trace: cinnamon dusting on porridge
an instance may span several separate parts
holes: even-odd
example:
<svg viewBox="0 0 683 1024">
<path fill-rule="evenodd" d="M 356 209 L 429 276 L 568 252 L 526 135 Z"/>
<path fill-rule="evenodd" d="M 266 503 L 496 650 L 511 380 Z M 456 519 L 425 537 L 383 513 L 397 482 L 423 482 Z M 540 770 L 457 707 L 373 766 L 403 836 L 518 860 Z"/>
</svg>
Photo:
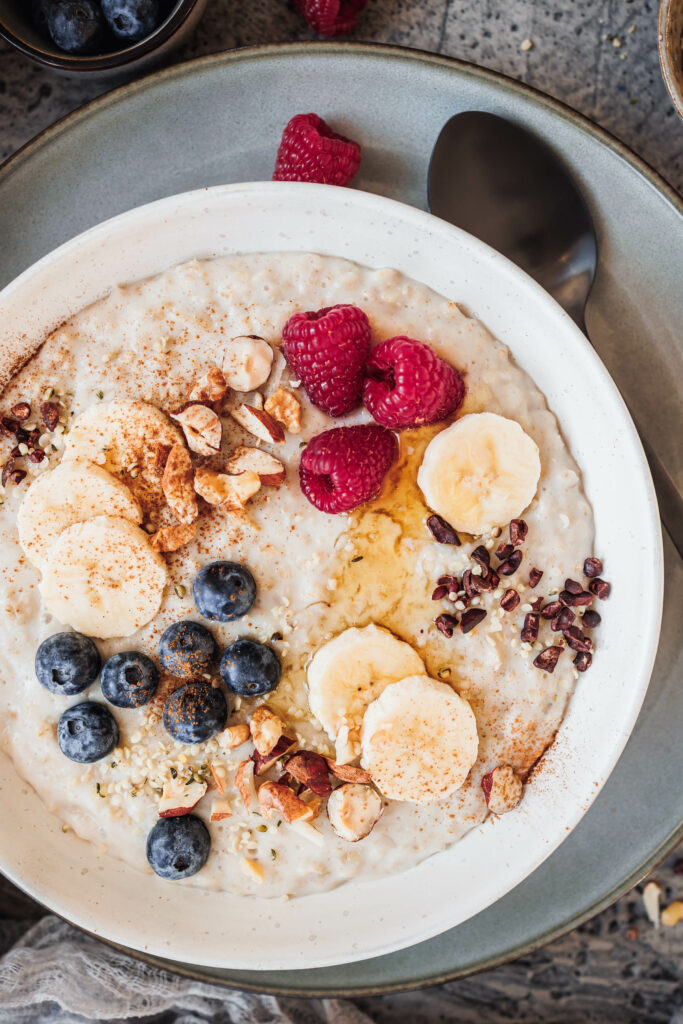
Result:
<svg viewBox="0 0 683 1024">
<path fill-rule="evenodd" d="M 453 843 L 490 814 L 513 813 L 532 769 L 557 734 L 574 687 L 594 656 L 599 603 L 610 594 L 593 547 L 593 520 L 578 468 L 541 393 L 500 342 L 451 302 L 393 270 L 372 271 L 339 259 L 303 254 L 268 254 L 194 261 L 147 281 L 119 287 L 55 331 L 6 389 L 2 402 L 3 503 L 0 512 L 0 585 L 5 613 L 0 654 L 0 742 L 52 812 L 80 836 L 141 868 L 181 883 L 270 897 L 298 895 L 406 869 Z"/>
</svg>

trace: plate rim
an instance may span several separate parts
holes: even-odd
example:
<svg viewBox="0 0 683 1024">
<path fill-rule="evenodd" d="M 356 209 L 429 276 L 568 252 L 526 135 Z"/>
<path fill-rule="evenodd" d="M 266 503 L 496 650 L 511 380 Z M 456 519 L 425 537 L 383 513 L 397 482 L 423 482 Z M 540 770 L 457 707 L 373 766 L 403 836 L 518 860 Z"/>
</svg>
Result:
<svg viewBox="0 0 683 1024">
<path fill-rule="evenodd" d="M 18 166 L 56 138 L 108 107 L 114 106 L 160 81 L 173 81 L 195 73 L 206 67 L 235 64 L 245 60 L 301 55 L 349 55 L 379 59 L 390 58 L 444 68 L 497 86 L 506 92 L 522 96 L 578 127 L 613 152 L 643 178 L 678 214 L 683 216 L 683 198 L 662 176 L 611 134 L 565 104 L 503 74 L 454 58 L 431 53 L 427 51 L 388 44 L 345 42 L 339 43 L 295 42 L 252 46 L 201 57 L 175 65 L 109 91 L 59 119 L 21 147 L 0 165 L 0 184 L 4 183 Z M 638 868 L 587 908 L 561 924 L 550 928 L 539 936 L 471 968 L 460 968 L 416 981 L 342 988 L 282 988 L 272 985 L 240 983 L 201 973 L 191 965 L 166 960 L 121 946 L 98 935 L 99 940 L 142 960 L 166 968 L 184 976 L 230 988 L 290 995 L 329 996 L 337 994 L 345 996 L 381 994 L 428 987 L 486 970 L 531 951 L 564 934 L 608 905 L 639 880 L 660 861 L 683 834 L 683 822 L 678 824 Z"/>
</svg>

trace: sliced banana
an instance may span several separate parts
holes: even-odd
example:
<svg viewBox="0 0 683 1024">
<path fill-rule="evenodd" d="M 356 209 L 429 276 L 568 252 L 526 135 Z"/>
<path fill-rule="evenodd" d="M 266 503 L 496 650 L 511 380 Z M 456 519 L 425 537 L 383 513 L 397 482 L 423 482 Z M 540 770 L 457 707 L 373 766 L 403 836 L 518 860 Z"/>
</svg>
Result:
<svg viewBox="0 0 683 1024">
<path fill-rule="evenodd" d="M 521 514 L 531 502 L 537 489 L 541 468 L 538 447 L 517 422 L 493 413 L 477 413 L 463 416 L 434 437 L 427 447 L 418 474 L 417 481 L 428 505 L 456 529 L 475 535 L 482 535 L 494 527 L 504 525 Z"/>
<path fill-rule="evenodd" d="M 21 547 L 31 562 L 40 569 L 49 549 L 63 531 L 76 523 L 104 514 L 119 516 L 138 524 L 143 520 L 140 507 L 127 486 L 96 464 L 85 459 L 77 458 L 61 463 L 54 469 L 39 476 L 26 493 L 18 511 L 17 524 Z"/>
<path fill-rule="evenodd" d="M 185 443 L 182 434 L 159 408 L 142 401 L 110 401 L 93 405 L 76 418 L 65 437 L 64 459 L 85 458 L 100 465 L 111 474 L 128 485 L 146 513 L 152 512 L 165 502 L 161 484 L 166 456 L 173 445 Z"/>
<path fill-rule="evenodd" d="M 43 575 L 40 590 L 45 605 L 58 620 L 89 636 L 102 639 L 131 635 L 153 618 L 159 610 L 167 577 L 165 562 L 161 556 L 150 547 L 147 534 L 133 523 L 122 517 L 102 515 L 71 526 L 63 531 L 48 551 L 42 567 Z"/>
<path fill-rule="evenodd" d="M 381 694 L 366 710 L 362 728 L 362 764 L 384 796 L 393 800 L 423 803 L 441 800 L 461 787 L 477 757 L 478 737 L 476 720 L 469 704 L 448 685 L 424 675 L 414 675 L 387 686 Z"/>
<path fill-rule="evenodd" d="M 363 628 L 351 627 L 340 634 L 318 649 L 310 663 L 307 675 L 310 709 L 332 740 L 337 743 L 337 762 L 346 763 L 360 754 L 360 730 L 366 707 L 390 684 L 407 676 L 425 672 L 422 660 L 409 644 L 397 638 L 389 631 L 373 623 Z"/>
</svg>

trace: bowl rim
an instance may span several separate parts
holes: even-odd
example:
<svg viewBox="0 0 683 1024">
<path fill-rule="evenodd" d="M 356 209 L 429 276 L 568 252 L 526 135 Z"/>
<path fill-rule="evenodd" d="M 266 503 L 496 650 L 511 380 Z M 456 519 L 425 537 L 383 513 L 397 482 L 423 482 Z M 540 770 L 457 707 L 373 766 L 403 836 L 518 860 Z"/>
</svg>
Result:
<svg viewBox="0 0 683 1024">
<path fill-rule="evenodd" d="M 649 566 L 653 603 L 647 606 L 648 619 L 639 660 L 639 686 L 629 703 L 628 714 L 620 724 L 619 735 L 610 743 L 609 754 L 588 799 L 565 820 L 566 834 L 578 823 L 610 775 L 632 731 L 648 686 L 657 648 L 663 600 L 663 563 L 662 540 L 656 501 L 644 454 L 627 409 L 612 379 L 590 343 L 551 297 L 537 284 L 508 260 L 474 237 L 430 214 L 398 201 L 370 193 L 327 186 L 276 182 L 250 182 L 215 186 L 167 197 L 123 213 L 91 228 L 53 250 L 21 274 L 0 293 L 0 302 L 63 257 L 78 255 L 80 249 L 118 227 L 125 228 L 146 217 L 163 217 L 164 211 L 170 215 L 174 204 L 205 204 L 210 196 L 257 196 L 265 190 L 286 199 L 307 191 L 312 201 L 329 195 L 331 189 L 348 202 L 378 210 L 417 227 L 455 239 L 512 274 L 532 299 L 565 325 L 576 347 L 581 350 L 610 396 L 626 434 L 631 440 L 635 466 L 637 461 L 647 512 Z M 383 948 L 347 954 L 343 961 L 333 954 L 310 965 L 290 964 L 277 969 L 285 970 L 308 966 L 324 966 L 382 955 L 439 933 L 444 928 L 440 925 L 409 941 L 399 940 L 387 941 Z M 524 873 L 508 884 L 498 888 L 487 902 L 487 907 L 534 870 L 562 842 L 564 835 L 553 839 L 544 850 L 524 864 Z M 201 963 L 205 966 L 227 966 L 222 958 L 198 961 L 192 953 L 185 952 L 177 957 L 188 963 Z M 18 876 L 15 882 L 36 898 L 47 903 L 46 897 L 36 893 L 36 882 L 32 887 Z M 108 941 L 140 948 L 129 936 Z M 82 918 L 75 923 L 84 930 L 93 930 L 93 923 Z M 14 882 L 16 873 L 3 866 L 3 870 Z M 59 915 L 71 920 L 66 909 L 56 909 Z M 230 968 L 239 968 L 241 964 L 230 963 Z M 145 944 L 145 952 L 156 952 Z"/>
<path fill-rule="evenodd" d="M 672 50 L 669 37 L 669 28 L 675 14 L 674 5 L 676 0 L 660 0 L 658 27 L 658 49 L 661 72 L 667 90 L 675 108 L 680 117 L 683 118 L 683 49 L 681 53 L 681 62 L 680 81 L 675 72 L 672 61 Z M 683 1 L 679 0 L 681 7 L 681 23 L 683 28 Z"/>
<path fill-rule="evenodd" d="M 177 0 L 176 5 L 151 34 L 130 46 L 99 55 L 84 55 L 56 54 L 42 47 L 31 44 L 8 28 L 0 15 L 0 36 L 21 53 L 46 67 L 75 73 L 110 70 L 125 67 L 155 50 L 173 36 L 188 18 L 200 0 Z"/>
</svg>

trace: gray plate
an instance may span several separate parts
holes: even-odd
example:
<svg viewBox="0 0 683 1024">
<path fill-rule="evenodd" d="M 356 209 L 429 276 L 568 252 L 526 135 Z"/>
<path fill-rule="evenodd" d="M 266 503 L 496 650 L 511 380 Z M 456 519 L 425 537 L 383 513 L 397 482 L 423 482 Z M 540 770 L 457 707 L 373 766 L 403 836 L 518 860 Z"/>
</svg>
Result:
<svg viewBox="0 0 683 1024">
<path fill-rule="evenodd" d="M 598 227 L 601 263 L 587 318 L 590 335 L 623 392 L 674 471 L 683 469 L 677 444 L 683 370 L 680 287 L 683 276 L 683 202 L 654 172 L 608 135 L 559 103 L 494 73 L 446 58 L 377 45 L 307 43 L 257 48 L 199 59 L 114 91 L 53 126 L 0 168 L 0 222 L 4 231 L 0 257 L 0 286 L 72 235 L 128 208 L 167 195 L 215 183 L 269 179 L 282 126 L 294 113 L 314 110 L 362 142 L 365 151 L 358 186 L 424 207 L 429 153 L 443 122 L 458 110 L 477 107 L 513 118 L 545 136 L 581 183 Z M 653 680 L 636 729 L 614 773 L 588 814 L 563 844 L 532 876 L 492 907 L 457 928 L 411 949 L 344 967 L 285 972 L 218 971 L 156 961 L 191 975 L 243 988 L 291 994 L 369 994 L 433 984 L 496 965 L 551 940 L 600 910 L 642 877 L 683 834 L 683 687 L 681 683 L 683 567 L 667 542 L 667 581 L 662 641 Z"/>
</svg>

